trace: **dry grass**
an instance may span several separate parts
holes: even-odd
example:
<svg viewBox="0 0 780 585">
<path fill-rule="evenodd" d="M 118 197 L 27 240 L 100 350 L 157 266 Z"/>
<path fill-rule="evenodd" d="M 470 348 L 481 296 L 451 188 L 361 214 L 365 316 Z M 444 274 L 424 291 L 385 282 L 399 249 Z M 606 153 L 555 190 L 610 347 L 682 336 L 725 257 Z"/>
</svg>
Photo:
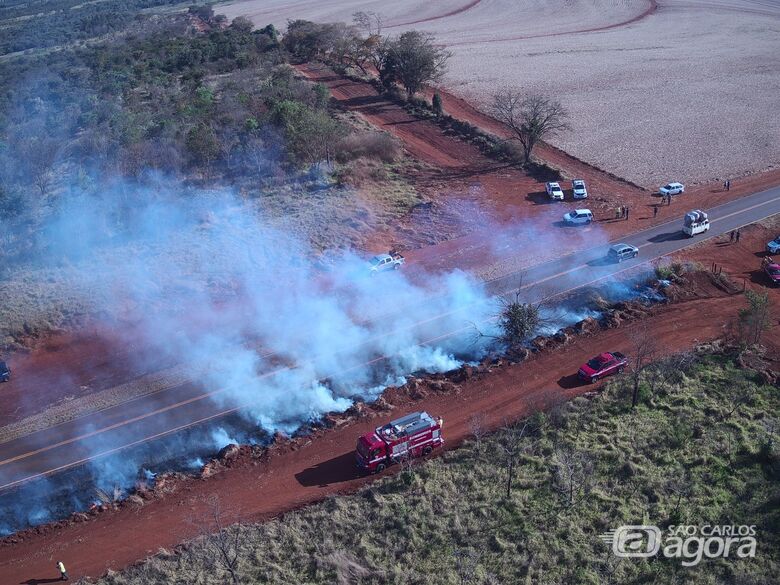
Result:
<svg viewBox="0 0 780 585">
<path fill-rule="evenodd" d="M 443 85 L 486 109 L 492 93 L 505 84 L 556 95 L 570 111 L 573 131 L 552 141 L 572 154 L 644 186 L 655 188 L 671 179 L 691 183 L 757 172 L 780 165 L 780 121 L 776 103 L 780 77 L 780 5 L 756 0 L 660 0 L 658 12 L 640 21 L 601 32 L 574 33 L 627 21 L 647 10 L 649 0 L 554 0 L 545 2 L 506 0 L 483 1 L 465 12 L 416 24 L 408 24 L 427 17 L 443 15 L 465 4 L 460 0 L 444 0 L 434 3 L 403 0 L 389 4 L 376 1 L 359 4 L 342 0 L 307 0 L 293 3 L 286 0 L 247 0 L 220 7 L 230 18 L 244 13 L 261 25 L 271 22 L 283 28 L 288 18 L 305 18 L 321 21 L 350 21 L 354 10 L 373 10 L 385 15 L 385 32 L 392 34 L 413 28 L 431 31 L 454 52 Z"/>
</svg>

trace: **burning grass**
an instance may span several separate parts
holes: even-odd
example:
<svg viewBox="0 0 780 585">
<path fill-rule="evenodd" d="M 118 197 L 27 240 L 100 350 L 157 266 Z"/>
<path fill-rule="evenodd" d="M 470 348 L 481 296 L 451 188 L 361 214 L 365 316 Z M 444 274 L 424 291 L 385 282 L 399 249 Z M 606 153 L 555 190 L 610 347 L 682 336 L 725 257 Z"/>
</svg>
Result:
<svg viewBox="0 0 780 585">
<path fill-rule="evenodd" d="M 780 526 L 773 485 L 780 475 L 777 430 L 778 394 L 772 386 L 761 383 L 752 370 L 739 370 L 730 355 L 700 355 L 678 367 L 651 393 L 645 379 L 638 408 L 632 409 L 622 380 L 614 380 L 600 397 L 576 399 L 548 413 L 532 417 L 521 439 L 518 424 L 487 436 L 481 432 L 465 446 L 426 463 L 412 466 L 351 496 L 339 496 L 263 524 L 222 527 L 221 535 L 201 538 L 98 581 L 102 585 L 126 585 L 154 582 L 224 583 L 230 576 L 219 552 L 229 552 L 237 582 L 292 583 L 361 583 L 458 582 L 509 583 L 524 581 L 599 583 L 608 576 L 617 583 L 649 579 L 672 582 L 679 578 L 695 584 L 731 579 L 770 582 L 775 574 L 780 546 Z M 756 526 L 758 552 L 755 559 L 704 559 L 696 569 L 683 569 L 677 561 L 622 560 L 613 556 L 598 535 L 622 524 L 747 524 Z M 508 452 L 516 463 L 514 477 L 507 496 Z M 568 461 L 575 474 L 561 473 Z M 225 547 L 225 534 L 236 536 Z"/>
</svg>

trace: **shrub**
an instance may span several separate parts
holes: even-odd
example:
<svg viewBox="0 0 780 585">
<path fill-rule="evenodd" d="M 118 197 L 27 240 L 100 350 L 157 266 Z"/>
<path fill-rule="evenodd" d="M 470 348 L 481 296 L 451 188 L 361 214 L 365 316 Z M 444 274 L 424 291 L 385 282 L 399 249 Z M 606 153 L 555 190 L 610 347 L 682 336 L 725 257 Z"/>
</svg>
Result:
<svg viewBox="0 0 780 585">
<path fill-rule="evenodd" d="M 336 152 L 337 161 L 343 163 L 364 157 L 378 160 L 388 163 L 393 162 L 399 158 L 401 150 L 398 142 L 387 133 L 373 132 L 361 132 L 351 134 L 341 141 L 337 147 Z"/>
<path fill-rule="evenodd" d="M 442 99 L 439 93 L 435 93 L 432 100 L 432 107 L 437 116 L 442 116 L 444 113 Z"/>
</svg>

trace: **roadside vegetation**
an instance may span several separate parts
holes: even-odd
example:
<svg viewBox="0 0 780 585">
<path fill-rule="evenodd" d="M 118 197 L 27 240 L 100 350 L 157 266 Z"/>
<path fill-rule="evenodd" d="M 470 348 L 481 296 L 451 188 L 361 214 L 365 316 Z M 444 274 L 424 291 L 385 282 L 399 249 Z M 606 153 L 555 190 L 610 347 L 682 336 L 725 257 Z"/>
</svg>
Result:
<svg viewBox="0 0 780 585">
<path fill-rule="evenodd" d="M 446 73 L 451 53 L 441 46 L 431 34 L 418 31 L 407 31 L 395 37 L 383 34 L 381 14 L 360 11 L 354 14 L 352 26 L 342 23 L 319 24 L 303 20 L 291 21 L 283 42 L 285 47 L 295 59 L 302 61 L 322 60 L 342 72 L 373 80 L 380 89 L 392 98 L 406 104 L 413 114 L 435 118 L 438 123 L 474 142 L 487 154 L 531 166 L 533 149 L 541 142 L 571 129 L 568 123 L 568 111 L 559 101 L 545 94 L 535 93 L 514 87 L 502 89 L 493 96 L 491 113 L 508 127 L 512 134 L 509 140 L 501 140 L 481 132 L 471 125 L 447 116 L 444 110 L 441 95 L 435 92 L 430 102 L 417 96 L 426 86 L 440 81 Z"/>
<path fill-rule="evenodd" d="M 453 584 L 520 583 L 724 583 L 759 584 L 772 582 L 780 569 L 780 511 L 777 487 L 780 471 L 778 440 L 780 401 L 776 387 L 763 383 L 753 370 L 737 368 L 740 356 L 712 350 L 653 362 L 662 377 L 641 376 L 638 406 L 631 408 L 631 379 L 617 378 L 592 399 L 579 398 L 487 435 L 476 415 L 472 427 L 475 437 L 458 449 L 374 483 L 355 495 L 335 497 L 263 524 L 220 526 L 217 501 L 214 516 L 207 520 L 219 534 L 201 538 L 98 581 L 103 585 L 153 583 L 430 583 Z M 756 525 L 756 558 L 703 559 L 696 567 L 683 567 L 679 559 L 620 559 L 598 536 L 626 524 L 676 525 L 693 524 Z"/>
</svg>

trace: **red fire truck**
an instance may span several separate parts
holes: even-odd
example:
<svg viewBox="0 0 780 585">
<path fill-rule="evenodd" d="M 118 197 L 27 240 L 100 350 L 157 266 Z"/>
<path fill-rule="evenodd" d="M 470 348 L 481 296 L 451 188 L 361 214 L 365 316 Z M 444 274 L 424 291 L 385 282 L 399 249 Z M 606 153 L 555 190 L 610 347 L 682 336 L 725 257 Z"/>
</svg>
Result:
<svg viewBox="0 0 780 585">
<path fill-rule="evenodd" d="M 416 412 L 395 420 L 360 437 L 357 442 L 356 455 L 357 464 L 360 469 L 372 473 L 377 473 L 382 471 L 389 465 L 408 457 L 418 457 L 428 455 L 435 448 L 441 446 L 444 442 L 441 433 L 443 422 L 441 418 L 435 419 L 426 412 Z"/>
</svg>

